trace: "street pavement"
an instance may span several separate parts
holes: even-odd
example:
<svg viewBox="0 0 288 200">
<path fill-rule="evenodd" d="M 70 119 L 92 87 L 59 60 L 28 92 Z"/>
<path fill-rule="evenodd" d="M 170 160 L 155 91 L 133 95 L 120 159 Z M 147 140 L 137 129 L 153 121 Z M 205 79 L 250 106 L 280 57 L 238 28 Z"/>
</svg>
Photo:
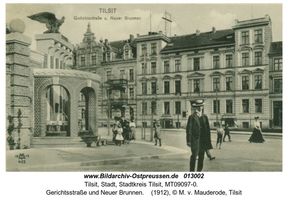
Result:
<svg viewBox="0 0 288 200">
<path fill-rule="evenodd" d="M 145 140 L 142 139 L 141 133 L 141 129 L 137 129 L 136 140 L 119 147 L 114 145 L 98 146 L 94 145 L 90 148 L 84 147 L 62 148 L 44 148 L 7 151 L 7 156 L 6 163 L 7 171 L 189 171 L 189 164 L 190 150 L 186 145 L 186 137 L 184 129 L 166 130 L 162 130 L 162 147 L 156 146 L 150 140 L 150 129 L 146 127 L 145 134 Z M 271 134 L 263 135 L 266 141 L 260 144 L 248 143 L 249 133 L 245 132 L 239 133 L 232 133 L 232 142 L 223 142 L 221 149 L 214 149 L 210 152 L 217 158 L 211 161 L 206 157 L 203 171 L 225 172 L 234 171 L 282 171 L 282 137 L 276 136 L 271 136 Z M 99 133 L 102 137 L 106 137 L 110 138 L 112 136 L 107 136 L 107 129 L 100 128 Z M 216 134 L 212 130 L 212 142 L 215 147 Z M 17 162 L 24 156 L 25 163 Z"/>
</svg>

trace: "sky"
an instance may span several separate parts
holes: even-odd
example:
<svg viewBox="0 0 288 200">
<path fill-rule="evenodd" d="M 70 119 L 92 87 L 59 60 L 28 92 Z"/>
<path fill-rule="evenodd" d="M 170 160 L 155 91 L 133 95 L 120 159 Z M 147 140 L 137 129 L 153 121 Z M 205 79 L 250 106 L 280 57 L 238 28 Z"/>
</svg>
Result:
<svg viewBox="0 0 288 200">
<path fill-rule="evenodd" d="M 34 40 L 36 34 L 40 34 L 47 30 L 45 25 L 27 18 L 27 16 L 42 12 L 51 12 L 55 14 L 58 19 L 65 15 L 65 21 L 59 31 L 70 40 L 74 44 L 79 44 L 82 40 L 87 28 L 87 24 L 90 23 L 92 32 L 95 32 L 96 40 L 105 39 L 111 41 L 128 39 L 130 34 L 134 35 L 138 34 L 142 35 L 148 33 L 148 31 L 165 31 L 163 18 L 165 10 L 171 14 L 171 35 L 181 35 L 195 33 L 197 28 L 202 32 L 210 31 L 214 26 L 217 30 L 231 28 L 235 23 L 235 19 L 242 20 L 263 17 L 267 14 L 272 18 L 273 41 L 282 41 L 282 4 L 109 4 L 30 4 L 6 4 L 6 25 L 13 19 L 18 18 L 23 20 L 26 26 L 24 34 L 30 37 Z M 116 8 L 116 13 L 101 13 L 100 8 Z M 101 17 L 101 18 L 91 20 L 83 19 L 79 19 L 79 17 Z M 124 20 L 125 16 L 130 17 L 136 17 L 138 20 Z M 110 16 L 122 18 L 119 20 L 112 20 Z M 106 16 L 107 20 L 104 19 Z"/>
</svg>

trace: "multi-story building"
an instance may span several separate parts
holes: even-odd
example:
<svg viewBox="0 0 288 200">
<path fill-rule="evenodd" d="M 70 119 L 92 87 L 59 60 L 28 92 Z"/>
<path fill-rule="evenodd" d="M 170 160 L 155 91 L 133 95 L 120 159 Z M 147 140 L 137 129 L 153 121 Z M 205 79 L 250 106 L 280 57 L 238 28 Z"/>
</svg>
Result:
<svg viewBox="0 0 288 200">
<path fill-rule="evenodd" d="M 99 95 L 100 117 L 98 122 L 102 125 L 107 125 L 107 115 L 110 119 L 115 116 L 126 115 L 127 118 L 134 118 L 134 114 L 136 111 L 136 101 L 135 99 L 136 95 L 135 91 L 136 75 L 135 71 L 136 67 L 136 48 L 133 35 L 128 38 L 130 39 L 110 42 L 107 39 L 97 42 L 94 35 L 91 31 L 90 23 L 88 24 L 87 30 L 84 36 L 82 43 L 76 46 L 75 51 L 75 68 L 79 70 L 83 70 L 99 74 L 101 75 L 101 87 Z"/>
<path fill-rule="evenodd" d="M 155 118 L 160 120 L 164 128 L 176 127 L 185 127 L 187 119 L 191 109 L 189 101 L 193 99 L 205 99 L 205 112 L 210 119 L 212 128 L 214 123 L 220 120 L 233 126 L 237 124 L 239 128 L 250 128 L 256 116 L 259 116 L 263 128 L 282 125 L 279 114 L 282 110 L 281 100 L 282 74 L 282 62 L 280 50 L 283 47 L 276 47 L 278 43 L 272 43 L 272 30 L 270 17 L 266 16 L 262 18 L 240 21 L 236 20 L 234 25 L 231 29 L 217 30 L 213 27 L 211 31 L 202 33 L 198 30 L 192 34 L 168 37 L 161 32 L 150 32 L 146 35 L 139 35 L 135 38 L 131 37 L 127 41 L 100 42 L 99 51 L 102 57 L 97 65 L 82 68 L 78 63 L 78 69 L 83 69 L 98 73 L 102 78 L 102 101 L 101 106 L 103 123 L 107 117 L 105 113 L 109 107 L 107 99 L 115 100 L 106 93 L 105 86 L 108 81 L 117 80 L 125 75 L 124 79 L 129 80 L 124 89 L 120 91 L 122 100 L 127 98 L 127 104 L 117 102 L 120 106 L 127 105 L 135 112 L 137 126 L 150 126 Z M 81 59 L 78 52 L 84 52 L 79 47 L 76 51 L 77 58 Z M 91 31 L 89 26 L 86 34 Z"/>
<path fill-rule="evenodd" d="M 283 115 L 282 110 L 282 42 L 272 42 L 270 49 L 269 56 L 269 89 L 270 105 L 269 110 L 270 116 L 270 126 L 274 128 L 282 128 L 282 119 Z"/>
</svg>

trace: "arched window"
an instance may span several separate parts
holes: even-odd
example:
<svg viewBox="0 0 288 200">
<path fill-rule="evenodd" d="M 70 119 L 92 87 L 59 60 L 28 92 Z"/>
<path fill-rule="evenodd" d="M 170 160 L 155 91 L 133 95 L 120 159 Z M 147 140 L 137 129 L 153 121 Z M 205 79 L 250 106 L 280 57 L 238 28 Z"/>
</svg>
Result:
<svg viewBox="0 0 288 200">
<path fill-rule="evenodd" d="M 69 96 L 67 90 L 63 87 L 59 85 L 53 85 L 49 87 L 48 87 L 46 95 L 47 109 L 46 119 L 47 131 L 46 129 L 47 133 L 46 135 L 53 135 L 68 136 L 69 132 L 68 130 L 69 120 Z"/>
</svg>

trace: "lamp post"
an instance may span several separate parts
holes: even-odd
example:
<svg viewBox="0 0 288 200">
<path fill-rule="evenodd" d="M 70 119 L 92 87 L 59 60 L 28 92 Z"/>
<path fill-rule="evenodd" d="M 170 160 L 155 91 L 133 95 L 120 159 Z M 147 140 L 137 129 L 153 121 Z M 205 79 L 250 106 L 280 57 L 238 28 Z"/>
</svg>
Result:
<svg viewBox="0 0 288 200">
<path fill-rule="evenodd" d="M 107 101 L 108 99 L 107 104 L 107 121 L 108 133 L 108 137 L 110 134 L 110 119 L 111 107 L 110 102 L 111 104 L 110 99 L 110 89 L 108 89 L 107 92 L 107 99 L 108 97 Z"/>
<path fill-rule="evenodd" d="M 216 121 L 218 124 L 218 113 L 219 109 L 218 98 L 218 86 L 216 86 L 216 102 L 217 106 L 216 115 Z"/>
</svg>

